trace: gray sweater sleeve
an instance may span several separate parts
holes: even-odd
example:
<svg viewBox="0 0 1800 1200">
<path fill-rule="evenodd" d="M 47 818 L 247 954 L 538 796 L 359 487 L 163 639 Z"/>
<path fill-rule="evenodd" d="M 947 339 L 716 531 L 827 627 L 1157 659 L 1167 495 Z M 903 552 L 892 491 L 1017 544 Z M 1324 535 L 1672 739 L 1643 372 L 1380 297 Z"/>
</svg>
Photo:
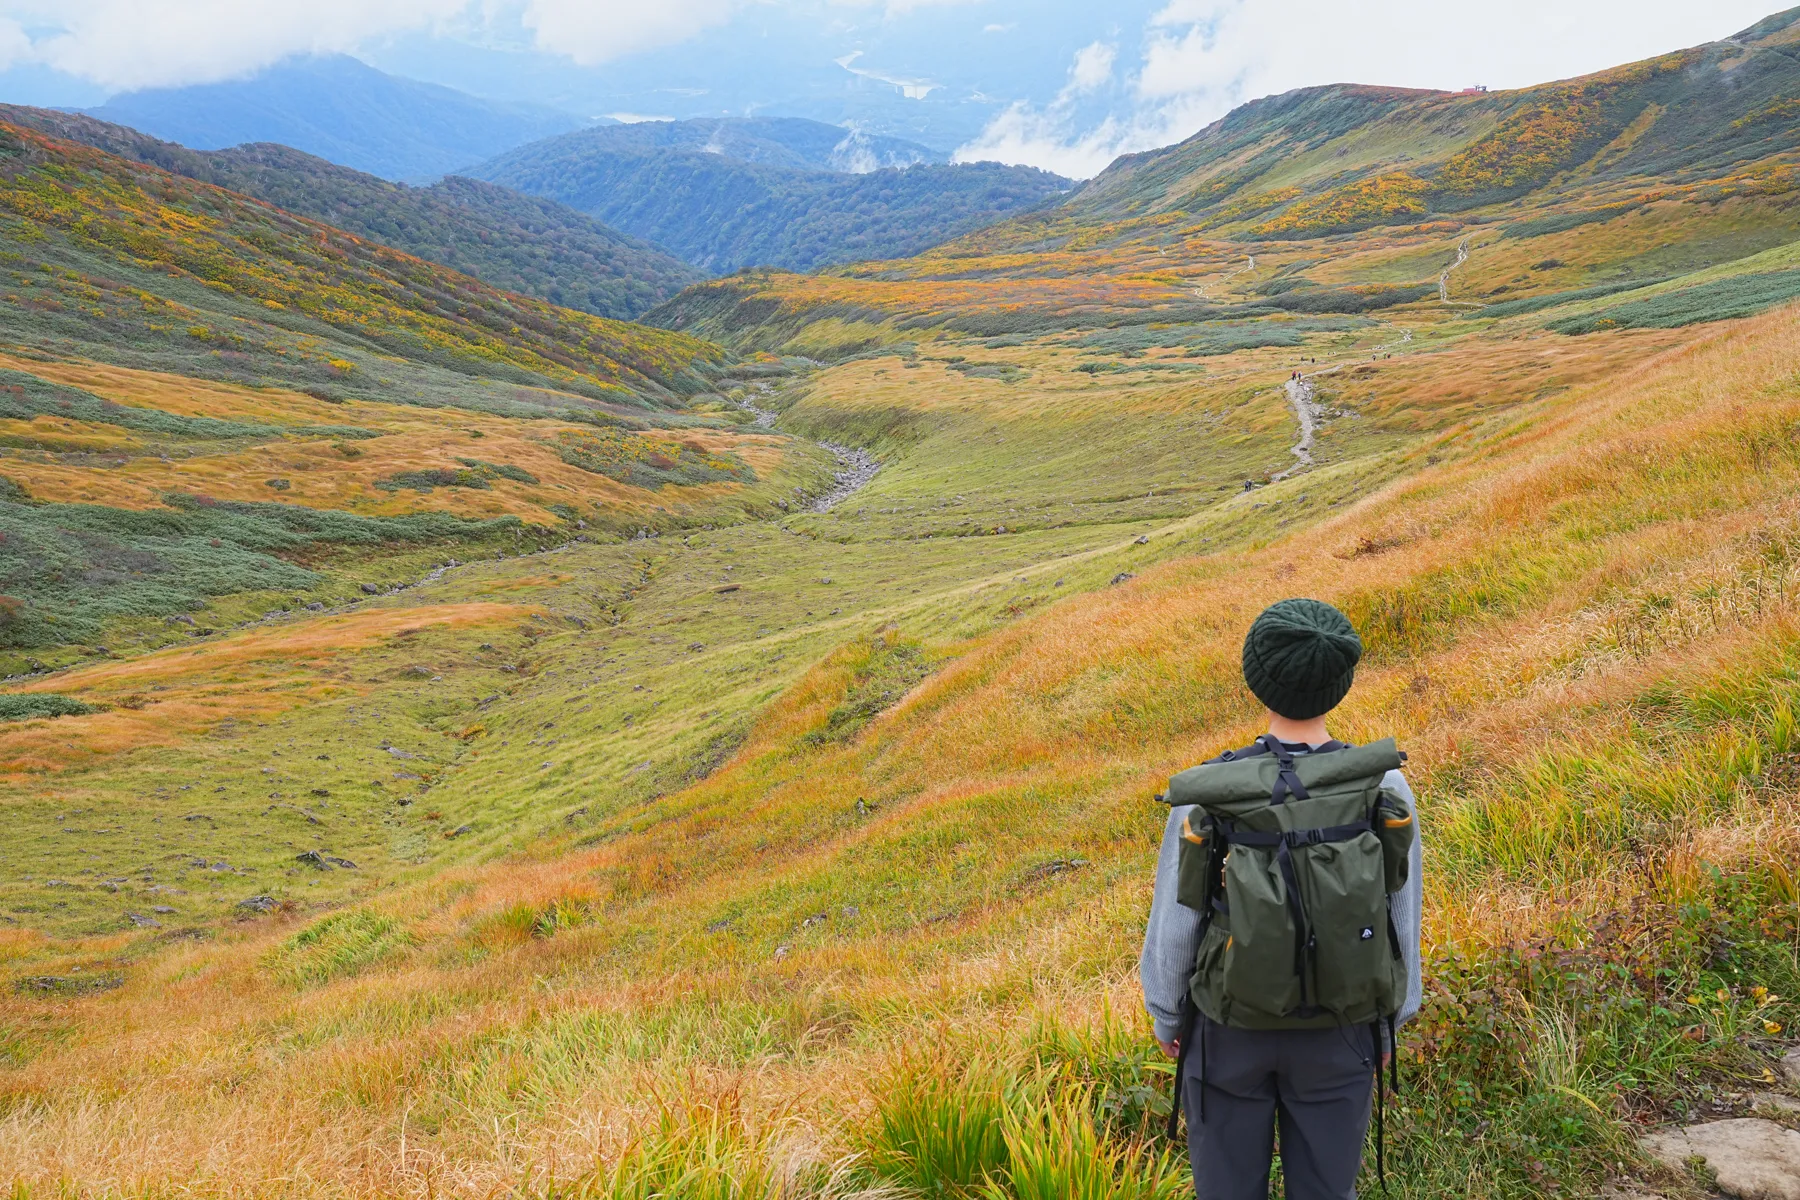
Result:
<svg viewBox="0 0 1800 1200">
<path fill-rule="evenodd" d="M 1415 837 L 1411 848 L 1408 880 L 1403 889 L 1391 897 L 1392 912 L 1408 976 L 1406 995 L 1397 1018 L 1397 1023 L 1405 1023 L 1418 1013 L 1422 1002 L 1422 943 L 1423 869 L 1422 846 L 1423 832 L 1414 795 L 1402 773 L 1394 769 L 1383 779 L 1383 786 L 1398 796 L 1415 815 Z"/>
<path fill-rule="evenodd" d="M 1140 963 L 1140 977 L 1146 1008 L 1153 1020 L 1156 1036 L 1165 1043 L 1178 1035 L 1180 1012 L 1195 965 L 1200 937 L 1200 914 L 1177 902 L 1180 832 L 1183 819 L 1194 810 L 1191 805 L 1172 808 L 1167 822 L 1157 862 L 1154 892 Z"/>
<path fill-rule="evenodd" d="M 1193 808 L 1184 805 L 1170 810 L 1157 861 L 1154 893 L 1140 961 L 1140 979 L 1146 1007 L 1159 1040 L 1170 1041 L 1178 1034 L 1180 1012 L 1196 961 L 1200 930 L 1200 915 L 1176 900 L 1181 823 Z M 1392 899 L 1393 915 L 1408 976 L 1406 995 L 1396 1021 L 1403 1023 L 1415 1016 L 1421 1006 L 1422 836 L 1414 838 L 1408 882 Z M 1396 769 L 1385 777 L 1382 785 L 1395 793 L 1416 814 L 1416 801 L 1402 773 Z"/>
</svg>

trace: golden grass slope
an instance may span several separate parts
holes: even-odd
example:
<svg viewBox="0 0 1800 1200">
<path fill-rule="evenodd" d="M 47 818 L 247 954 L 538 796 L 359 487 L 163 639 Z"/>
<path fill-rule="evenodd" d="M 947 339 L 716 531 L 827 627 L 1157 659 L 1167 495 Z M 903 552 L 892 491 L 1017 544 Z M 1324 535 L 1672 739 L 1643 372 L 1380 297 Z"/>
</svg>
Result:
<svg viewBox="0 0 1800 1200">
<path fill-rule="evenodd" d="M 1721 877 L 1756 885 L 1772 946 L 1800 937 L 1791 866 L 1800 847 L 1794 776 L 1799 589 L 1800 313 L 1791 308 L 1711 333 L 1605 378 L 1443 434 L 1410 450 L 1411 473 L 1337 513 L 1251 548 L 1182 555 L 969 640 L 943 641 L 929 596 L 889 630 L 844 646 L 769 707 L 734 758 L 706 781 L 510 857 L 367 897 L 353 915 L 247 923 L 206 944 L 9 942 L 17 971 L 117 964 L 123 986 L 73 1001 L 8 996 L 0 1171 L 31 1188 L 247 1195 L 542 1194 L 575 1177 L 597 1190 L 627 1146 L 722 1127 L 727 1177 L 751 1178 L 776 1162 L 841 1161 L 867 1142 L 892 1077 L 959 1077 L 959 1058 L 1021 1071 L 1064 1028 L 1124 1046 L 1138 1001 L 1131 973 L 1161 816 L 1148 797 L 1169 772 L 1250 736 L 1258 714 L 1236 680 L 1237 638 L 1258 607 L 1285 594 L 1315 594 L 1344 606 L 1364 632 L 1369 655 L 1335 731 L 1354 740 L 1395 733 L 1412 754 L 1427 853 L 1433 996 L 1408 1046 L 1410 1090 L 1393 1115 L 1407 1155 L 1401 1194 L 1526 1195 L 1533 1187 L 1590 1190 L 1633 1153 L 1617 1122 L 1664 1113 L 1665 1084 L 1604 1073 L 1612 1059 L 1585 1056 L 1557 1075 L 1508 1016 L 1477 1017 L 1480 1006 L 1553 1003 L 1571 1035 L 1594 1047 L 1605 1032 L 1547 983 L 1493 998 L 1464 973 L 1558 934 L 1574 971 L 1582 953 L 1634 955 L 1605 940 L 1656 928 L 1665 906 L 1724 904 Z M 1653 938 L 1681 975 L 1656 994 L 1696 1030 L 1678 1063 L 1745 1063 L 1743 1041 L 1800 1016 L 1780 980 L 1726 977 Z M 858 736 L 820 737 L 862 681 L 910 643 L 938 669 Z M 1524 1116 L 1471 1138 L 1477 1114 L 1463 1087 L 1541 1094 L 1547 1139 Z M 1500 1031 L 1480 1080 L 1468 1076 L 1456 1030 L 1490 1018 Z"/>
</svg>

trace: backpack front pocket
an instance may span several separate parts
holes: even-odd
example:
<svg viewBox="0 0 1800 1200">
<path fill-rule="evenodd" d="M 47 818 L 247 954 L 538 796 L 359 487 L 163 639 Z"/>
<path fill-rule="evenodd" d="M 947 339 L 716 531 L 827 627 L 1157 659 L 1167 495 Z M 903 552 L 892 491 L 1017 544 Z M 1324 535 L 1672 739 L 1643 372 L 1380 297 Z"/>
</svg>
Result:
<svg viewBox="0 0 1800 1200">
<path fill-rule="evenodd" d="M 1348 840 L 1306 847 L 1294 856 L 1311 925 L 1310 955 L 1316 1006 L 1345 1019 L 1367 1020 L 1392 1011 L 1392 946 L 1387 917 L 1383 845 L 1375 833 L 1365 831 Z"/>
<path fill-rule="evenodd" d="M 1300 1005 L 1301 996 L 1296 954 L 1296 939 L 1287 889 L 1274 851 L 1234 844 L 1225 860 L 1223 876 L 1230 935 L 1220 963 L 1221 990 L 1231 1009 L 1274 1017 L 1285 1016 Z"/>
</svg>

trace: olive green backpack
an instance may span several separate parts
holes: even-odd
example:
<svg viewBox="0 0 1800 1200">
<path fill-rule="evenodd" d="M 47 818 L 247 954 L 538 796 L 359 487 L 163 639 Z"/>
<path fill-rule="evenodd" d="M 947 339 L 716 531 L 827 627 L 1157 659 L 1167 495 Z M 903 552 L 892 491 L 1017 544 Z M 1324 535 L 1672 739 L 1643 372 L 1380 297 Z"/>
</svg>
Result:
<svg viewBox="0 0 1800 1200">
<path fill-rule="evenodd" d="M 1181 830 L 1178 901 L 1202 914 L 1203 929 L 1191 986 L 1192 1002 L 1215 1023 L 1246 1029 L 1310 1029 L 1375 1023 L 1393 1018 L 1405 998 L 1407 975 L 1388 899 L 1406 883 L 1415 828 L 1412 814 L 1398 796 L 1382 787 L 1384 776 L 1405 761 L 1391 738 L 1359 748 L 1333 743 L 1297 757 L 1273 737 L 1173 776 L 1166 799 L 1171 806 L 1196 806 Z"/>
<path fill-rule="evenodd" d="M 1201 933 L 1182 1031 L 1177 1079 L 1183 1078 L 1196 1010 L 1218 1024 L 1259 1031 L 1369 1026 L 1377 1081 L 1377 1163 L 1385 1186 L 1379 1053 L 1394 1048 L 1394 1019 L 1405 999 L 1408 977 L 1389 898 L 1406 884 L 1416 829 L 1412 812 L 1382 781 L 1406 759 L 1391 738 L 1361 747 L 1332 742 L 1299 756 L 1272 736 L 1176 775 L 1164 798 L 1172 807 L 1195 806 L 1181 827 L 1177 899 L 1202 915 Z M 1178 1082 L 1168 1128 L 1176 1137 L 1182 1088 Z M 1201 1037 L 1201 1078 L 1205 1076 L 1205 1037 Z"/>
</svg>

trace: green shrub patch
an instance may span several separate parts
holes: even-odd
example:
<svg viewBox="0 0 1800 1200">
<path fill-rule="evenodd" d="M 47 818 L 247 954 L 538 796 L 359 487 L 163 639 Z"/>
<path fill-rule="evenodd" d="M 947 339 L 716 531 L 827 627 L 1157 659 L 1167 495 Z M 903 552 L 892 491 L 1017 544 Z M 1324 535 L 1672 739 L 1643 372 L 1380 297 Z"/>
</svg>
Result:
<svg viewBox="0 0 1800 1200">
<path fill-rule="evenodd" d="M 1567 334 L 1582 334 L 1610 328 L 1670 328 L 1754 315 L 1800 295 L 1800 269 L 1778 272 L 1738 276 L 1666 293 L 1662 295 L 1548 323 L 1548 329 Z"/>
<path fill-rule="evenodd" d="M 96 640 L 105 619 L 121 616 L 157 617 L 203 609 L 210 598 L 251 590 L 312 588 L 322 576 L 277 555 L 323 544 L 363 546 L 481 538 L 521 525 L 516 516 L 476 521 L 442 513 L 377 518 L 276 503 L 221 502 L 202 497 L 170 495 L 168 509 L 134 510 L 75 504 L 35 504 L 0 498 L 0 647 L 33 648 Z"/>
<path fill-rule="evenodd" d="M 0 694 L 0 721 L 12 721 L 92 714 L 100 710 L 72 698 L 54 694 Z"/>
</svg>

